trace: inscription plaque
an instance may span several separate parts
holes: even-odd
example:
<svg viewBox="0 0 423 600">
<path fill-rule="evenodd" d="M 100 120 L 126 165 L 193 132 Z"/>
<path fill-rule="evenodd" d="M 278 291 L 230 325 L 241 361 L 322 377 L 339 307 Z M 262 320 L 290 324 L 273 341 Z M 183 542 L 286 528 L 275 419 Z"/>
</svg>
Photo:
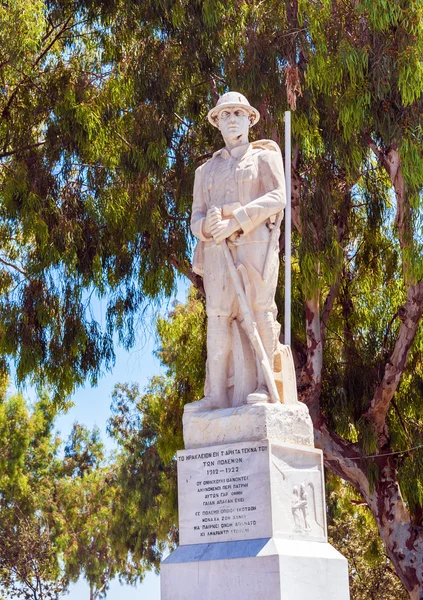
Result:
<svg viewBox="0 0 423 600">
<path fill-rule="evenodd" d="M 178 484 L 180 545 L 253 539 L 271 537 L 272 533 L 272 523 L 270 491 L 269 441 L 250 442 L 213 446 L 202 449 L 178 451 Z"/>
</svg>

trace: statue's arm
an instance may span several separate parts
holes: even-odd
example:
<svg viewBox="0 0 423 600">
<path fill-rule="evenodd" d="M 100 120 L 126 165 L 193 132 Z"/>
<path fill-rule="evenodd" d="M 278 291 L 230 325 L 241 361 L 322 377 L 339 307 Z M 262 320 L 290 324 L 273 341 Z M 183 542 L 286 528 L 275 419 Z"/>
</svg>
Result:
<svg viewBox="0 0 423 600">
<path fill-rule="evenodd" d="M 204 198 L 203 189 L 203 183 L 202 179 L 203 175 L 203 166 L 198 168 L 195 173 L 192 211 L 191 220 L 191 230 L 194 236 L 195 236 L 202 241 L 208 241 L 212 238 L 204 234 L 204 227 L 207 214 L 207 206 Z"/>
<path fill-rule="evenodd" d="M 264 190 L 264 194 L 258 198 L 234 210 L 233 215 L 243 230 L 244 234 L 247 234 L 272 216 L 280 212 L 286 206 L 285 187 L 285 181 L 283 165 L 281 153 L 275 151 L 268 150 L 261 152 L 258 158 L 258 176 L 262 183 Z"/>
</svg>

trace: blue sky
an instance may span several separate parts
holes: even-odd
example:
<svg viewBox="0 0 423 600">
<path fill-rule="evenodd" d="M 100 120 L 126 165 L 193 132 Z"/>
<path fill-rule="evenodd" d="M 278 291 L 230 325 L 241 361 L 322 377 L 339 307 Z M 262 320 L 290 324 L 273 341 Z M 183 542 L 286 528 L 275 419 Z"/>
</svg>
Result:
<svg viewBox="0 0 423 600">
<path fill-rule="evenodd" d="M 93 388 L 87 386 L 78 390 L 72 398 L 75 404 L 68 413 L 59 417 L 57 421 L 57 428 L 62 439 L 66 440 L 75 421 L 85 424 L 90 429 L 97 425 L 101 431 L 103 441 L 109 451 L 113 449 L 113 443 L 106 435 L 106 423 L 110 414 L 111 395 L 115 384 L 119 382 L 137 382 L 141 389 L 146 385 L 151 377 L 161 371 L 160 363 L 153 355 L 156 343 L 153 324 L 147 325 L 147 318 L 144 329 L 138 333 L 137 341 L 133 349 L 127 352 L 120 347 L 116 346 L 116 363 L 112 372 L 106 374 L 101 378 L 97 387 Z M 142 584 L 135 588 L 127 585 L 121 586 L 118 580 L 113 582 L 107 595 L 107 600 L 136 600 L 160 600 L 160 586 L 159 577 L 153 573 L 149 573 Z M 89 600 L 89 588 L 85 581 L 80 580 L 77 584 L 71 586 L 69 593 L 65 598 L 69 600 Z M 180 279 L 175 298 L 181 302 L 185 301 L 188 288 L 187 280 Z M 166 312 L 171 305 L 174 298 L 160 308 L 160 313 Z M 23 391 L 25 396 L 32 394 Z"/>
</svg>

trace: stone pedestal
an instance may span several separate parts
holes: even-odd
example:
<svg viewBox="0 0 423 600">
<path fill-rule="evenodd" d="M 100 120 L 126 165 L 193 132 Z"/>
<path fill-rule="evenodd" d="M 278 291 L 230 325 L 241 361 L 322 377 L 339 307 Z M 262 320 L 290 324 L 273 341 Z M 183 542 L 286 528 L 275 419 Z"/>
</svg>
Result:
<svg viewBox="0 0 423 600">
<path fill-rule="evenodd" d="M 257 600 L 264 597 L 268 600 L 349 600 L 347 562 L 327 541 L 322 453 L 312 446 L 306 425 L 309 419 L 301 407 L 295 412 L 296 407 L 261 405 L 208 413 L 192 413 L 184 423 L 185 440 L 192 448 L 178 452 L 178 482 L 180 547 L 162 563 L 161 576 L 162 600 Z M 220 417 L 225 440 L 249 433 L 267 439 L 208 445 L 218 432 L 218 413 L 225 413 Z M 202 431 L 204 446 L 198 449 L 195 425 Z M 249 415 L 235 426 L 240 410 Z M 285 442 L 299 437 L 306 446 Z M 287 415 L 284 427 L 277 425 L 277 419 Z M 275 431 L 285 440 L 276 439 Z"/>
<path fill-rule="evenodd" d="M 259 539 L 243 542 L 222 542 L 218 543 L 181 546 L 165 560 L 162 566 L 161 583 L 161 600 L 341 600 L 349 600 L 347 563 L 340 553 L 327 543 L 310 542 L 279 539 Z"/>
</svg>

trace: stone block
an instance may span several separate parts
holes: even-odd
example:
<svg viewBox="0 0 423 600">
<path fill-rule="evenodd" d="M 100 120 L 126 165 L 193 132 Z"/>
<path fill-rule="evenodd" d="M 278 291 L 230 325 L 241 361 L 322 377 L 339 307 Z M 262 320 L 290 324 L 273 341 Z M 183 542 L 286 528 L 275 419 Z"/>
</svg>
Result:
<svg viewBox="0 0 423 600">
<path fill-rule="evenodd" d="M 312 424 L 307 407 L 301 403 L 292 404 L 268 403 L 244 405 L 238 407 L 209 411 L 185 412 L 183 418 L 183 428 L 185 449 L 200 448 L 220 444 L 241 442 L 245 441 L 276 440 L 280 442 L 314 447 L 314 437 Z"/>
<path fill-rule="evenodd" d="M 255 540 L 181 546 L 164 561 L 161 570 L 161 600 L 257 600 L 261 598 L 268 600 L 349 600 L 347 560 L 328 544 L 324 543 L 277 539 L 257 539 Z"/>
<path fill-rule="evenodd" d="M 264 440 L 259 442 L 243 442 L 182 451 L 178 451 L 178 485 L 180 545 L 210 542 L 245 540 L 276 537 L 326 542 L 326 531 L 322 455 L 320 450 Z"/>
</svg>

